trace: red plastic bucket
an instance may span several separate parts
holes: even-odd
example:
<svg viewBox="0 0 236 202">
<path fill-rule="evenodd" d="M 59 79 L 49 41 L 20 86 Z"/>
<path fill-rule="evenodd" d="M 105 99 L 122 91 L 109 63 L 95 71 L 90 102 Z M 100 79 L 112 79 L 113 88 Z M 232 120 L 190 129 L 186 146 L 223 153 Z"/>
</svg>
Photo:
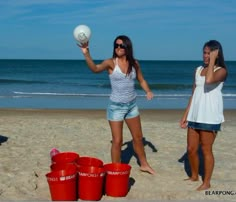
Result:
<svg viewBox="0 0 236 202">
<path fill-rule="evenodd" d="M 100 200 L 103 194 L 104 181 L 105 171 L 103 167 L 83 166 L 81 166 L 77 169 L 79 169 L 78 174 L 78 194 L 79 199 L 84 200 L 90 200 L 95 201 Z"/>
<path fill-rule="evenodd" d="M 46 174 L 47 179 L 49 186 L 51 196 L 51 200 L 54 201 L 76 201 L 78 197 L 77 196 L 77 170 L 75 166 L 73 166 L 64 170 L 53 171 L 49 173 Z"/>
<path fill-rule="evenodd" d="M 60 153 L 59 153 L 52 157 L 52 162 L 53 164 L 57 163 L 55 164 L 59 163 L 63 164 L 70 163 L 76 163 L 79 157 L 79 154 L 78 154 L 74 152 L 62 152 Z"/>
<path fill-rule="evenodd" d="M 51 164 L 50 169 L 51 167 L 51 171 L 52 171 L 67 170 L 73 168 L 77 169 L 77 165 L 72 163 L 53 163 L 55 164 Z"/>
<path fill-rule="evenodd" d="M 116 197 L 123 197 L 127 195 L 129 188 L 129 178 L 131 167 L 130 165 L 122 163 L 111 163 L 104 165 L 104 167 L 106 172 L 105 191 L 106 195 Z"/>
<path fill-rule="evenodd" d="M 85 157 L 79 157 L 77 162 L 78 166 L 90 166 L 99 167 L 103 167 L 103 161 L 97 158 L 84 156 Z"/>
</svg>

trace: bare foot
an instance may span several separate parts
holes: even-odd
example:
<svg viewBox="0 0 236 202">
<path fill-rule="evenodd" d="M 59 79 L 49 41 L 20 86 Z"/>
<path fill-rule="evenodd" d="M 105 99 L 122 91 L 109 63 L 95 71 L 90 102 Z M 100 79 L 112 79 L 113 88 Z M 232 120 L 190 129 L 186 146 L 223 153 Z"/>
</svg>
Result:
<svg viewBox="0 0 236 202">
<path fill-rule="evenodd" d="M 195 190 L 199 191 L 206 190 L 210 188 L 211 187 L 210 184 L 203 184 L 201 185 Z"/>
<path fill-rule="evenodd" d="M 185 181 L 189 181 L 187 180 L 192 181 L 198 181 L 199 180 L 198 177 L 194 178 L 196 177 L 191 177 L 183 180 Z"/>
<path fill-rule="evenodd" d="M 140 169 L 142 172 L 146 172 L 150 174 L 155 175 L 155 171 L 149 166 L 141 166 Z"/>
</svg>

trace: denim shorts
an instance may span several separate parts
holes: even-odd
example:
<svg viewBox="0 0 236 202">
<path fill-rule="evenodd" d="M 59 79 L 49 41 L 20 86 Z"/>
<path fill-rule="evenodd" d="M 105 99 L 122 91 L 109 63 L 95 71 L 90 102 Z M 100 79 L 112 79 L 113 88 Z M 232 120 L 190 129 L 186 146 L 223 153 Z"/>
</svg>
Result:
<svg viewBox="0 0 236 202">
<path fill-rule="evenodd" d="M 208 124 L 204 123 L 190 122 L 189 120 L 188 125 L 188 127 L 191 128 L 199 130 L 214 131 L 216 132 L 221 130 L 221 124 Z"/>
<path fill-rule="evenodd" d="M 122 121 L 125 119 L 133 118 L 138 116 L 139 114 L 139 110 L 135 100 L 132 101 L 127 103 L 122 103 L 114 102 L 110 100 L 110 101 L 107 108 L 107 119 L 111 121 Z"/>
</svg>

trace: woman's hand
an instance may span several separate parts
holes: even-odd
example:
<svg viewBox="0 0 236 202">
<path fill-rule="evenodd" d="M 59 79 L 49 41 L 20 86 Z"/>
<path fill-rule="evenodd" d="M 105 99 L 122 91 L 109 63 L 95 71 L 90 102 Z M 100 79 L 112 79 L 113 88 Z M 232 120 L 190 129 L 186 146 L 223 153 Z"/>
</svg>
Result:
<svg viewBox="0 0 236 202">
<path fill-rule="evenodd" d="M 217 59 L 219 51 L 218 49 L 211 51 L 210 54 L 210 61 L 214 61 L 214 63 L 216 59 Z"/>
<path fill-rule="evenodd" d="M 154 96 L 152 92 L 150 90 L 148 93 L 147 91 L 146 98 L 149 100 L 151 100 Z"/>
<path fill-rule="evenodd" d="M 182 129 L 186 129 L 187 127 L 187 123 L 186 118 L 182 118 L 179 123 L 179 124 Z"/>
<path fill-rule="evenodd" d="M 84 55 L 88 53 L 89 51 L 89 42 L 88 42 L 81 44 L 76 44 L 79 46 L 81 50 Z"/>
</svg>

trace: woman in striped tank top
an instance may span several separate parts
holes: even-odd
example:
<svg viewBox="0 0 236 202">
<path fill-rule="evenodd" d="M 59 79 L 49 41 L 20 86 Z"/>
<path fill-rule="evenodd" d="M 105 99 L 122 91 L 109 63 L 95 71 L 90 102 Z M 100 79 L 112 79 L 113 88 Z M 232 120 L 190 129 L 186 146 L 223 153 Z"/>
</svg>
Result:
<svg viewBox="0 0 236 202">
<path fill-rule="evenodd" d="M 112 137 L 111 156 L 112 162 L 122 162 L 121 155 L 121 149 L 123 141 L 123 123 L 126 123 L 131 133 L 133 141 L 133 147 L 136 154 L 137 154 L 140 165 L 140 170 L 151 174 L 155 174 L 155 172 L 148 163 L 147 161 L 143 143 L 143 135 L 142 131 L 139 111 L 136 103 L 135 80 L 137 79 L 146 94 L 147 99 L 150 100 L 153 98 L 153 94 L 144 78 L 138 61 L 134 58 L 132 44 L 131 40 L 125 35 L 117 36 L 114 42 L 113 57 L 103 61 L 99 64 L 95 64 L 89 52 L 88 43 L 79 45 L 87 63 L 92 72 L 97 73 L 107 70 L 111 85 L 111 93 L 109 103 L 107 109 L 107 117 L 111 129 Z"/>
</svg>

